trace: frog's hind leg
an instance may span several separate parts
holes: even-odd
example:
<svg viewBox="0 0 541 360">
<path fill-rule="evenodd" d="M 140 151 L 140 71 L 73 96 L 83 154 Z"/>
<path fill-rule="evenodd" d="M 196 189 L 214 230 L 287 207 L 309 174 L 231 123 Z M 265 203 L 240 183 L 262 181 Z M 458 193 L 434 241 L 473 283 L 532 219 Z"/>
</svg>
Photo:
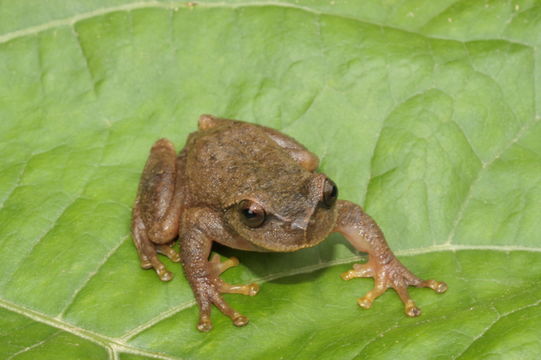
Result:
<svg viewBox="0 0 541 360">
<path fill-rule="evenodd" d="M 180 255 L 171 247 L 178 233 L 181 200 L 176 183 L 179 179 L 178 159 L 173 145 L 167 139 L 160 139 L 153 146 L 143 172 L 135 205 L 133 209 L 132 234 L 141 262 L 141 267 L 145 269 L 154 268 L 159 277 L 163 281 L 172 280 L 172 274 L 158 258 L 157 252 L 165 255 L 175 262 L 180 262 Z"/>
<path fill-rule="evenodd" d="M 313 153 L 307 149 L 301 144 L 291 137 L 280 132 L 274 129 L 269 128 L 260 126 L 268 136 L 288 153 L 294 161 L 307 170 L 311 172 L 315 171 L 319 165 L 319 158 Z"/>
<path fill-rule="evenodd" d="M 140 216 L 134 214 L 134 218 L 132 224 L 132 236 L 140 258 L 140 264 L 143 269 L 147 269 L 154 268 L 161 281 L 168 281 L 172 279 L 173 275 L 157 257 L 158 252 L 164 253 L 169 256 L 172 261 L 180 261 L 179 255 L 175 252 L 176 255 L 172 256 L 174 251 L 169 245 L 161 245 L 152 243 L 148 238 L 144 224 Z M 169 250 L 162 248 L 166 246 Z"/>
</svg>

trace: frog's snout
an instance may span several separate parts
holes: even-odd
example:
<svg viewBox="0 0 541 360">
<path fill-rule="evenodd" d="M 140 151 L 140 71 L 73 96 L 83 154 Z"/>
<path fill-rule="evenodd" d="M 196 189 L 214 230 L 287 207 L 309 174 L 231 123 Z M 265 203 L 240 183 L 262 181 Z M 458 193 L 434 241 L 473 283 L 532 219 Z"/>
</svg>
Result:
<svg viewBox="0 0 541 360">
<path fill-rule="evenodd" d="M 310 219 L 308 218 L 301 218 L 294 220 L 291 224 L 291 229 L 294 230 L 299 230 L 306 231 L 310 222 Z"/>
</svg>

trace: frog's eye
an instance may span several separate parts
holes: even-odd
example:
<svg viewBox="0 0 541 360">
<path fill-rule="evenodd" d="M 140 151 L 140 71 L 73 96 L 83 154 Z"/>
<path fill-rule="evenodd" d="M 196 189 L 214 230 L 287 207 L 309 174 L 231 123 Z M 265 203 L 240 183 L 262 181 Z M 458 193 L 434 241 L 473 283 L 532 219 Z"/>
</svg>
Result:
<svg viewBox="0 0 541 360">
<path fill-rule="evenodd" d="M 252 228 L 256 228 L 262 225 L 266 218 L 266 214 L 264 209 L 261 205 L 256 202 L 249 200 L 242 200 L 238 205 L 238 210 L 240 214 L 241 221 L 247 226 Z"/>
<path fill-rule="evenodd" d="M 338 196 L 338 189 L 336 185 L 332 180 L 328 179 L 326 179 L 324 184 L 323 187 L 323 204 L 328 208 L 332 207 L 336 201 Z"/>
</svg>

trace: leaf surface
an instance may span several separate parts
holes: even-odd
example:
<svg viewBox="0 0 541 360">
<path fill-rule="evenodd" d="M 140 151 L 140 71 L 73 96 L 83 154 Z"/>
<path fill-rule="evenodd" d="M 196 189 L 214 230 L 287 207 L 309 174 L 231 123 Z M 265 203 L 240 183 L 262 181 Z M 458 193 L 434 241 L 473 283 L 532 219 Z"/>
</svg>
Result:
<svg viewBox="0 0 541 360">
<path fill-rule="evenodd" d="M 194 3 L 149 1 L 38 2 L 25 0 L 0 2 L 0 232 L 0 357 L 8 359 L 137 359 L 282 358 L 286 359 L 481 358 L 534 358 L 540 350 L 541 255 L 541 146 L 540 85 L 541 2 L 533 1 L 504 2 L 433 1 L 204 1 Z M 179 265 L 164 261 L 177 277 L 170 283 L 161 283 L 153 272 L 140 270 L 129 232 L 131 207 L 149 147 L 159 137 L 168 137 L 180 148 L 202 112 L 273 126 L 296 138 L 321 157 L 321 169 L 339 184 L 341 197 L 362 204 L 382 227 L 392 248 L 409 268 L 422 277 L 447 281 L 450 290 L 441 296 L 420 288 L 410 292 L 424 312 L 420 319 L 405 318 L 397 295 L 390 291 L 375 302 L 372 310 L 361 310 L 354 301 L 372 287 L 372 280 L 343 281 L 337 276 L 362 258 L 337 234 L 317 247 L 289 254 L 254 254 L 219 248 L 220 254 L 239 257 L 242 265 L 223 275 L 232 283 L 260 282 L 263 290 L 254 299 L 230 294 L 225 299 L 252 321 L 246 328 L 234 328 L 229 320 L 214 310 L 214 331 L 205 335 L 194 330 L 198 312 Z"/>
</svg>

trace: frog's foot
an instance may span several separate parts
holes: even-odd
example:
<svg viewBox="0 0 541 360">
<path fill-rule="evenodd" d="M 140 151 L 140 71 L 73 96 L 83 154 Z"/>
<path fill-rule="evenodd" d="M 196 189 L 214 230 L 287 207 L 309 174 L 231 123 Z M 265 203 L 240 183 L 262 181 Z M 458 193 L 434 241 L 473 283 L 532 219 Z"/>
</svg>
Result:
<svg viewBox="0 0 541 360">
<path fill-rule="evenodd" d="M 415 276 L 408 270 L 395 258 L 385 264 L 378 263 L 371 258 L 366 264 L 355 264 L 352 269 L 341 274 L 342 279 L 347 280 L 360 277 L 373 277 L 375 282 L 374 288 L 365 295 L 357 300 L 358 305 L 366 309 L 370 308 L 374 300 L 385 292 L 388 288 L 392 288 L 397 292 L 405 307 L 405 314 L 411 317 L 415 317 L 421 315 L 421 311 L 416 305 L 409 295 L 407 288 L 408 286 L 423 287 L 428 287 L 441 294 L 447 290 L 447 286 L 444 282 L 440 282 L 435 280 L 423 280 Z"/>
<path fill-rule="evenodd" d="M 240 327 L 248 324 L 248 318 L 231 308 L 222 297 L 221 294 L 228 293 L 234 293 L 252 296 L 256 295 L 259 290 L 259 286 L 254 283 L 246 285 L 234 285 L 224 282 L 218 276 L 231 267 L 237 266 L 239 262 L 237 258 L 233 257 L 222 262 L 218 254 L 214 254 L 208 262 L 208 276 L 199 278 L 194 278 L 191 285 L 194 287 L 197 300 L 200 306 L 200 314 L 198 330 L 206 332 L 212 330 L 212 323 L 210 317 L 210 311 L 211 305 L 215 305 L 223 314 L 231 318 L 234 325 Z"/>
<path fill-rule="evenodd" d="M 211 305 L 215 305 L 222 313 L 230 318 L 235 326 L 239 327 L 247 325 L 249 321 L 247 317 L 234 310 L 222 297 L 221 294 L 226 293 L 238 293 L 248 295 L 255 295 L 259 289 L 256 284 L 246 285 L 231 285 L 224 282 L 218 278 L 213 278 L 209 284 L 203 279 L 199 280 L 195 287 L 196 298 L 200 307 L 200 312 L 199 323 L 197 327 L 199 331 L 207 332 L 212 329 L 212 323 L 210 317 L 210 311 Z"/>
<path fill-rule="evenodd" d="M 169 281 L 173 279 L 173 275 L 157 257 L 157 252 L 167 256 L 171 261 L 176 262 L 180 262 L 180 257 L 179 253 L 172 248 L 172 244 L 156 244 L 151 243 L 147 244 L 144 244 L 143 248 L 140 254 L 141 264 L 142 269 L 149 269 L 154 268 L 160 280 L 165 281 Z"/>
<path fill-rule="evenodd" d="M 248 318 L 231 308 L 221 297 L 217 291 L 210 290 L 204 297 L 198 299 L 201 308 L 200 313 L 199 322 L 197 326 L 198 331 L 207 332 L 211 330 L 213 326 L 210 317 L 210 305 L 213 304 L 224 314 L 230 318 L 235 326 L 239 327 L 247 325 L 249 321 Z M 200 297 L 203 294 L 199 294 Z"/>
<path fill-rule="evenodd" d="M 258 293 L 259 289 L 259 285 L 255 283 L 244 285 L 235 285 L 229 284 L 220 279 L 218 276 L 230 268 L 238 265 L 240 263 L 236 257 L 232 257 L 228 259 L 221 263 L 220 255 L 214 254 L 209 261 L 210 269 L 211 276 L 217 280 L 215 282 L 217 286 L 220 293 L 233 293 L 246 295 L 250 296 L 254 296 Z"/>
<path fill-rule="evenodd" d="M 158 244 L 155 246 L 158 253 L 165 255 L 172 261 L 175 262 L 180 262 L 181 258 L 180 259 L 180 254 L 174 249 L 173 248 L 173 243 L 169 244 Z"/>
<path fill-rule="evenodd" d="M 215 253 L 211 258 L 209 262 L 211 274 L 215 276 L 218 276 L 230 268 L 234 267 L 239 265 L 239 261 L 236 257 L 232 257 L 222 262 L 221 259 L 220 255 Z"/>
</svg>

